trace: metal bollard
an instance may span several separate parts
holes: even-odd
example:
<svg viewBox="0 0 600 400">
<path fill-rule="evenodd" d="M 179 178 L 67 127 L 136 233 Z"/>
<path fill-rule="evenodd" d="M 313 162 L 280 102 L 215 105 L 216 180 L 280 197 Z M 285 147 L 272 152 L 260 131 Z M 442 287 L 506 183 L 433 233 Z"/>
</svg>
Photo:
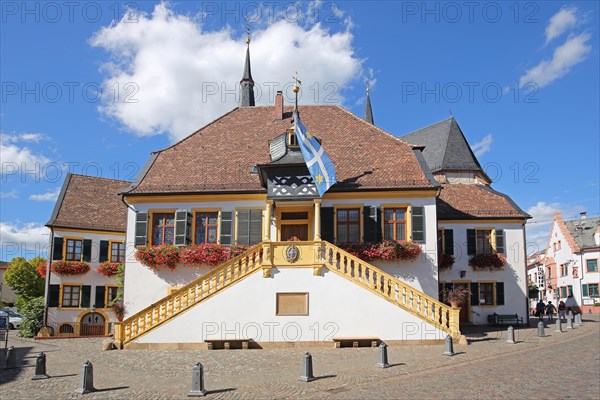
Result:
<svg viewBox="0 0 600 400">
<path fill-rule="evenodd" d="M 13 369 L 17 368 L 16 361 L 16 351 L 14 347 L 15 346 L 12 346 L 8 348 L 6 355 L 6 357 L 3 369 L 7 370 L 8 369 Z"/>
<path fill-rule="evenodd" d="M 581 325 L 580 320 L 581 322 L 581 315 L 582 314 L 578 313 L 576 315 L 575 313 L 574 319 L 574 323 L 576 326 L 580 326 Z"/>
<path fill-rule="evenodd" d="M 380 368 L 387 368 L 391 365 L 388 363 L 388 359 L 387 346 L 386 344 L 382 342 L 379 346 L 378 355 L 378 363 L 375 365 Z"/>
<path fill-rule="evenodd" d="M 308 352 L 307 351 L 304 355 L 303 361 L 302 372 L 302 376 L 299 377 L 299 380 L 306 382 L 310 382 L 316 379 L 315 378 L 313 374 L 312 355 Z"/>
<path fill-rule="evenodd" d="M 544 329 L 545 327 L 543 322 L 541 321 L 539 321 L 537 327 L 537 336 L 540 337 L 546 337 Z"/>
<path fill-rule="evenodd" d="M 562 333 L 562 323 L 560 318 L 559 317 L 556 321 L 556 325 L 555 332 Z"/>
<path fill-rule="evenodd" d="M 81 374 L 80 379 L 80 385 L 75 391 L 76 393 L 83 394 L 91 393 L 96 391 L 93 384 L 93 365 L 90 361 L 86 361 L 83 365 Z"/>
<path fill-rule="evenodd" d="M 583 324 L 583 313 L 580 313 L 578 314 L 579 318 L 579 325 L 582 326 Z"/>
<path fill-rule="evenodd" d="M 192 390 L 188 393 L 188 397 L 202 397 L 206 395 L 207 391 L 204 386 L 203 369 L 203 365 L 199 362 L 193 367 L 192 378 Z"/>
<path fill-rule="evenodd" d="M 32 376 L 32 380 L 36 380 L 47 379 L 50 377 L 46 374 L 46 358 L 45 354 L 42 352 L 37 356 L 36 360 L 35 373 L 33 377 Z"/>
<path fill-rule="evenodd" d="M 515 344 L 514 332 L 514 328 L 511 326 L 509 326 L 507 332 L 507 343 L 510 344 Z"/>
<path fill-rule="evenodd" d="M 453 344 L 452 339 L 450 335 L 447 335 L 445 339 L 445 351 L 441 354 L 444 355 L 449 356 L 453 356 L 455 353 L 453 349 Z"/>
</svg>

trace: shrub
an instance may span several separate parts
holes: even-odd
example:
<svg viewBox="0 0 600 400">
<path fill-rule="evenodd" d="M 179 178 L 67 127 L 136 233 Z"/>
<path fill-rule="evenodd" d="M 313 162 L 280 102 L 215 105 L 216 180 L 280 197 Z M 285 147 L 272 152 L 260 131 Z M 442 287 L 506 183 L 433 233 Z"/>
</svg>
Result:
<svg viewBox="0 0 600 400">
<path fill-rule="evenodd" d="M 20 301 L 19 313 L 23 316 L 19 329 L 19 335 L 22 337 L 30 338 L 35 336 L 42 327 L 43 323 L 43 318 L 45 306 L 45 302 L 44 297 L 37 297 L 26 300 L 28 301 Z"/>
</svg>

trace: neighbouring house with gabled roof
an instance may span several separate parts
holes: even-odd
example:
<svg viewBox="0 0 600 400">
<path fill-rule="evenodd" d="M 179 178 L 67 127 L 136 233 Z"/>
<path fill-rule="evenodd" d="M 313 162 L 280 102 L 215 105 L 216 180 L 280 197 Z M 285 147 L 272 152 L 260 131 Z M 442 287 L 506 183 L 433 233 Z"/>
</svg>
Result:
<svg viewBox="0 0 600 400">
<path fill-rule="evenodd" d="M 581 213 L 581 219 L 565 221 L 557 211 L 554 216 L 554 221 L 552 226 L 544 260 L 544 265 L 546 284 L 546 299 L 557 303 L 564 300 L 569 307 L 585 312 L 600 312 L 600 273 L 598 267 L 598 262 L 600 258 L 600 217 L 588 218 L 585 212 Z"/>
<path fill-rule="evenodd" d="M 121 201 L 120 192 L 129 186 L 130 182 L 67 173 L 51 217 L 46 225 L 51 231 L 50 248 L 49 252 L 50 266 L 39 271 L 46 277 L 46 292 L 47 310 L 45 319 L 51 333 L 57 336 L 100 336 L 110 334 L 116 320 L 110 306 L 118 294 L 118 283 L 115 276 L 116 268 L 125 261 L 126 206 Z"/>
<path fill-rule="evenodd" d="M 239 106 L 175 144 L 152 154 L 134 182 L 113 192 L 122 195 L 127 250 L 124 280 L 125 321 L 114 325 L 115 343 L 126 348 L 198 348 L 273 347 L 322 344 L 339 346 L 433 340 L 461 337 L 461 326 L 466 323 L 487 323 L 494 313 L 527 316 L 527 285 L 525 259 L 524 225 L 528 217 L 509 197 L 494 190 L 454 118 L 399 138 L 375 126 L 369 92 L 364 119 L 336 105 L 285 106 L 281 91 L 270 106 L 255 106 L 248 41 Z M 314 175 L 309 168 L 325 152 L 331 160 L 338 180 L 323 194 L 319 189 L 321 175 Z M 460 287 L 468 288 L 470 295 L 462 304 L 449 305 L 443 292 Z M 316 139 L 315 159 L 307 162 L 301 148 L 306 138 Z M 308 133 L 297 130 L 300 118 Z"/>
</svg>

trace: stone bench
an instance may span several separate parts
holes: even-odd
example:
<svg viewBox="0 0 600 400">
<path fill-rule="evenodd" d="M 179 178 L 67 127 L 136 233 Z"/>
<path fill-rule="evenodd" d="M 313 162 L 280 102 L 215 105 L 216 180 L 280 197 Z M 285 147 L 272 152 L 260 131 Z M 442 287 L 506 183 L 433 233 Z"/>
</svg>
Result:
<svg viewBox="0 0 600 400">
<path fill-rule="evenodd" d="M 380 338 L 370 337 L 360 337 L 358 338 L 335 338 L 331 339 L 335 342 L 335 348 L 350 347 L 355 347 L 353 348 L 362 347 L 377 347 L 381 342 Z"/>
<path fill-rule="evenodd" d="M 235 349 L 241 349 L 245 350 L 249 349 L 249 343 L 251 339 L 208 339 L 204 341 L 207 343 L 207 350 L 215 350 L 222 349 L 226 350 Z"/>
</svg>

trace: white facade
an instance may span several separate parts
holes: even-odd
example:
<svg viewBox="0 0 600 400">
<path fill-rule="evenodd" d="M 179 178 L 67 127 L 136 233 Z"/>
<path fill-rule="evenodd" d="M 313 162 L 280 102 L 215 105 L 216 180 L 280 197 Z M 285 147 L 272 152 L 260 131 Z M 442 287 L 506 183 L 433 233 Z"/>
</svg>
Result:
<svg viewBox="0 0 600 400">
<path fill-rule="evenodd" d="M 84 330 L 80 329 L 81 324 L 85 324 L 87 318 L 91 317 L 96 326 L 105 323 L 105 331 L 101 334 L 109 334 L 112 330 L 112 325 L 116 320 L 107 298 L 108 288 L 116 288 L 118 284 L 115 276 L 108 277 L 101 274 L 96 270 L 99 264 L 100 241 L 115 242 L 124 242 L 126 235 L 115 233 L 102 233 L 97 231 L 71 230 L 54 228 L 54 237 L 86 240 L 91 240 L 91 259 L 89 263 L 90 270 L 84 274 L 66 275 L 51 272 L 49 276 L 49 284 L 58 290 L 58 307 L 48 307 L 48 324 L 54 331 L 55 335 L 59 334 L 62 328 L 65 334 L 69 333 L 74 335 L 85 334 Z M 79 306 L 67 306 L 63 303 L 66 286 L 79 287 Z M 82 306 L 82 286 L 90 286 L 89 307 Z M 103 290 L 105 294 L 103 304 L 96 308 L 96 293 Z M 72 331 L 67 327 L 62 326 L 69 323 L 72 327 Z M 100 331 L 96 329 L 92 332 L 96 334 Z"/>
<path fill-rule="evenodd" d="M 547 280 L 552 284 L 552 290 L 547 298 L 555 303 L 563 301 L 568 305 L 585 312 L 597 309 L 594 305 L 600 303 L 600 297 L 594 289 L 590 290 L 591 287 L 597 287 L 600 283 L 600 275 L 598 263 L 600 263 L 600 243 L 597 243 L 598 248 L 593 248 L 574 251 L 573 246 L 573 241 L 568 230 L 560 218 L 554 220 L 546 253 L 546 278 L 550 272 L 551 278 Z M 567 303 L 568 296 L 571 292 L 573 298 Z M 595 264 L 595 271 L 588 269 Z M 594 238 L 599 241 L 597 232 Z"/>
<path fill-rule="evenodd" d="M 525 320 L 528 314 L 526 264 L 524 236 L 524 224 L 520 222 L 487 221 L 480 223 L 474 221 L 467 223 L 453 223 L 449 221 L 439 221 L 439 229 L 452 229 L 454 237 L 454 250 L 455 262 L 451 269 L 441 269 L 439 276 L 440 283 L 451 283 L 469 286 L 473 283 L 495 283 L 502 282 L 504 286 L 504 305 L 496 305 L 497 297 L 496 289 L 494 289 L 494 304 L 468 304 L 468 320 L 476 324 L 488 322 L 487 316 L 494 313 L 501 314 L 517 314 Z M 482 270 L 471 268 L 468 264 L 470 257 L 467 253 L 467 229 L 495 229 L 504 231 L 506 265 L 500 270 Z"/>
<path fill-rule="evenodd" d="M 205 340 L 252 339 L 257 342 L 321 342 L 339 338 L 379 338 L 383 340 L 411 341 L 443 339 L 447 335 L 421 319 L 326 269 L 321 276 L 314 276 L 311 268 L 281 268 L 275 270 L 271 278 L 263 278 L 259 271 L 227 289 L 223 293 L 210 298 L 139 338 L 136 343 L 199 343 Z M 308 293 L 308 316 L 277 316 L 276 311 L 276 293 Z"/>
</svg>

